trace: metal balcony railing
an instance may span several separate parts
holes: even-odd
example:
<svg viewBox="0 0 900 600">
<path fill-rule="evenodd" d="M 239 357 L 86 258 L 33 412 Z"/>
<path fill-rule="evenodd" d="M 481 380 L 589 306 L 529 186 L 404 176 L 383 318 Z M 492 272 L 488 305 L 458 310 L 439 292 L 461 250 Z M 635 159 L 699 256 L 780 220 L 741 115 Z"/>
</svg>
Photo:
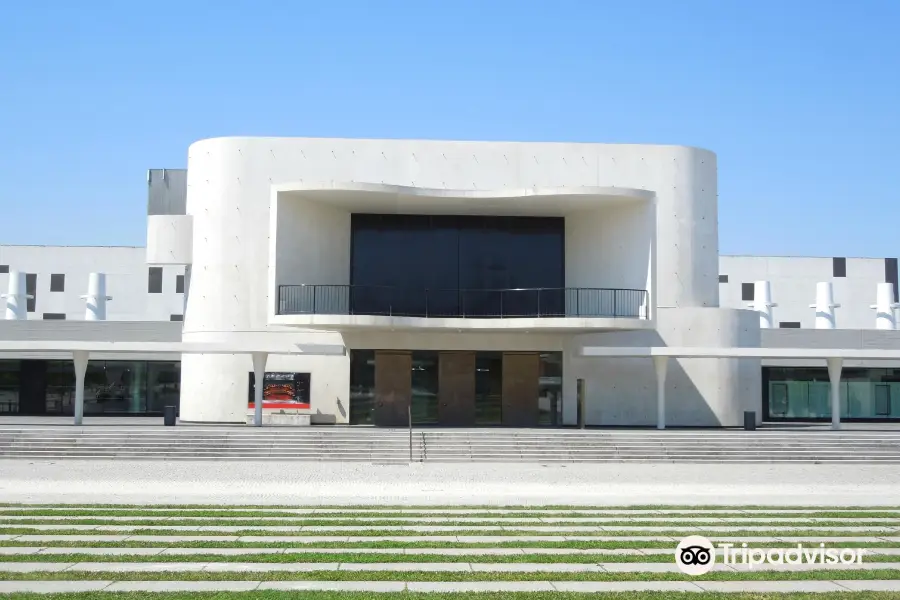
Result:
<svg viewBox="0 0 900 600">
<path fill-rule="evenodd" d="M 280 285 L 278 291 L 277 315 L 322 314 L 421 317 L 502 318 L 557 317 L 603 317 L 648 318 L 648 295 L 647 290 L 600 288 L 456 289 L 411 288 L 384 286 L 314 284 Z"/>
</svg>

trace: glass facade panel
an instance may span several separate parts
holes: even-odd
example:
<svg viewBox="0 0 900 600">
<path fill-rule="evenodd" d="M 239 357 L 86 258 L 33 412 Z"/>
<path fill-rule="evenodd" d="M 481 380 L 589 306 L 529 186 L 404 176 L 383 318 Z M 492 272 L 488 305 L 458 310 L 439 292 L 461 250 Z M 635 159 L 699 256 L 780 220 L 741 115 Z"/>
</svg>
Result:
<svg viewBox="0 0 900 600">
<path fill-rule="evenodd" d="M 411 392 L 411 398 L 412 420 L 414 424 L 436 424 L 438 421 L 439 357 L 437 352 L 417 351 L 412 353 Z"/>
<path fill-rule="evenodd" d="M 166 405 L 178 406 L 180 395 L 180 361 L 99 361 L 89 361 L 85 376 L 85 399 L 84 412 L 85 416 L 112 415 L 160 415 Z M 39 415 L 74 415 L 75 378 L 73 361 L 68 360 L 0 360 L 0 413 Z"/>
<path fill-rule="evenodd" d="M 372 424 L 375 393 L 375 354 L 373 350 L 352 350 L 350 354 L 350 424 Z"/>
<path fill-rule="evenodd" d="M 180 397 L 180 362 L 148 362 L 148 376 L 147 403 L 146 408 L 148 413 L 162 413 L 165 407 L 173 405 L 178 406 Z"/>
<path fill-rule="evenodd" d="M 467 316 L 472 317 L 552 315 L 564 313 L 564 218 L 353 214 L 351 224 L 352 238 L 351 283 L 353 287 L 350 301 L 352 313 L 360 314 L 423 316 Z M 540 292 L 520 288 L 541 288 Z"/>
<path fill-rule="evenodd" d="M 540 357 L 539 404 L 539 425 L 557 426 L 562 424 L 562 353 L 558 352 L 542 353 Z"/>
<path fill-rule="evenodd" d="M 53 414 L 70 415 L 74 414 L 75 375 L 73 361 L 47 361 L 46 381 L 45 410 L 47 414 Z M 84 386 L 87 390 L 87 380 Z"/>
<path fill-rule="evenodd" d="M 780 420 L 831 420 L 830 385 L 826 368 L 763 367 L 763 380 L 764 406 L 767 419 Z M 875 420 L 900 419 L 900 369 L 864 368 L 848 368 L 843 371 L 839 389 L 841 418 L 849 420 Z"/>
<path fill-rule="evenodd" d="M 16 360 L 0 360 L 0 414 L 15 413 L 19 413 L 20 379 L 20 361 Z"/>
<path fill-rule="evenodd" d="M 475 395 L 475 421 L 477 425 L 500 425 L 502 421 L 502 408 L 503 358 L 500 352 L 480 352 L 476 354 Z"/>
</svg>

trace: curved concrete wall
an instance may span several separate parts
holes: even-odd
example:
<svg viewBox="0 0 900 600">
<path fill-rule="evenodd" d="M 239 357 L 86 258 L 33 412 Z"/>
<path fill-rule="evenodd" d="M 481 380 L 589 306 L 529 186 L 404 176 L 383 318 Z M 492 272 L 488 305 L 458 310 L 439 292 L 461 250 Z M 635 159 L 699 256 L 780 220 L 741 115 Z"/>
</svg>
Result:
<svg viewBox="0 0 900 600">
<path fill-rule="evenodd" d="M 192 217 L 188 215 L 150 215 L 148 218 L 147 263 L 151 265 L 187 265 L 192 263 L 193 232 L 192 225 Z"/>
<path fill-rule="evenodd" d="M 689 307 L 718 306 L 718 267 L 715 154 L 703 150 L 674 146 L 281 138 L 217 138 L 198 142 L 189 147 L 186 212 L 193 217 L 193 256 L 184 321 L 184 341 L 200 341 L 219 332 L 265 330 L 273 306 L 274 274 L 269 269 L 272 186 L 296 181 L 328 187 L 333 182 L 366 182 L 441 189 L 491 190 L 577 186 L 624 187 L 647 190 L 656 193 L 657 274 L 655 296 L 659 306 Z M 182 419 L 244 422 L 246 410 L 249 357 L 190 356 L 183 361 Z M 323 373 L 313 372 L 313 412 L 340 414 L 331 391 L 317 408 L 316 377 L 327 378 L 329 389 L 341 387 L 342 358 L 282 358 L 282 368 L 310 369 L 313 361 Z M 292 252 L 319 253 L 319 245 L 293 241 Z M 310 335 L 298 330 L 298 342 Z M 315 264 L 298 256 L 298 263 Z M 646 280 L 647 267 L 639 279 Z M 341 388 L 337 396 L 349 394 Z"/>
</svg>

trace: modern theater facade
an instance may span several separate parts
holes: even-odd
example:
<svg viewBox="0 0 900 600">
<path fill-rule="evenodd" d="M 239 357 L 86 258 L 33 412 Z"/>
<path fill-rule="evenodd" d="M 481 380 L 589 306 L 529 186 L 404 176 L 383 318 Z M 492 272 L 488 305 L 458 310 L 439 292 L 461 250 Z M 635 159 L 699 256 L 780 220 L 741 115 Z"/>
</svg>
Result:
<svg viewBox="0 0 900 600">
<path fill-rule="evenodd" d="M 650 424 L 656 419 L 652 367 L 635 360 L 588 361 L 577 354 L 584 344 L 640 344 L 656 338 L 665 344 L 759 345 L 759 326 L 755 312 L 718 307 L 717 168 L 713 152 L 678 146 L 276 138 L 221 138 L 199 141 L 189 148 L 185 210 L 161 205 L 149 211 L 148 262 L 154 265 L 185 265 L 184 342 L 221 342 L 250 333 L 300 344 L 341 344 L 349 350 L 345 356 L 269 356 L 266 371 L 309 374 L 309 409 L 313 422 L 406 425 L 410 406 L 415 423 L 534 426 L 576 421 L 578 386 L 587 389 L 586 420 L 615 425 Z M 760 396 L 759 360 L 689 360 L 672 372 L 670 423 L 699 425 L 736 424 Z M 248 363 L 246 355 L 185 355 L 182 360 L 181 418 L 187 421 L 242 422 L 247 416 Z"/>
<path fill-rule="evenodd" d="M 742 354 L 734 348 L 847 348 L 900 350 L 896 324 L 898 259 L 719 256 L 717 162 L 714 153 L 693 147 L 650 145 L 236 137 L 202 140 L 189 147 L 187 169 L 149 170 L 147 249 L 0 246 L 0 284 L 6 291 L 6 319 L 0 322 L 0 414 L 77 414 L 72 351 L 57 351 L 70 341 L 166 344 L 164 352 L 91 351 L 84 373 L 83 414 L 158 414 L 176 403 L 185 422 L 407 425 L 480 426 L 655 426 L 737 426 L 748 410 L 765 420 L 829 420 L 834 404 L 824 360 Z M 841 376 L 842 419 L 900 419 L 900 360 L 845 360 Z M 599 356 L 596 348 L 723 348 L 721 358 L 674 356 L 666 362 L 661 409 L 659 360 L 622 354 Z M 262 377 L 263 415 L 254 414 L 257 378 Z M 16 342 L 49 341 L 34 351 Z"/>
</svg>

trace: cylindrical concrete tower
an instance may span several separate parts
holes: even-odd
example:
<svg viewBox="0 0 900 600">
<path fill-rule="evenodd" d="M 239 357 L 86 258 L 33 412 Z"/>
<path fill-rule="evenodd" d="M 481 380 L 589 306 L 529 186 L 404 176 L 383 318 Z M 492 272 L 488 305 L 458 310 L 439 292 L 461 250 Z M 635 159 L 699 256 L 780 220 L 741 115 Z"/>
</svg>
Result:
<svg viewBox="0 0 900 600">
<path fill-rule="evenodd" d="M 103 273 L 89 273 L 88 293 L 82 297 L 86 302 L 85 320 L 90 321 L 106 321 L 106 302 L 113 298 L 106 295 L 106 275 Z"/>
<path fill-rule="evenodd" d="M 772 300 L 772 296 L 771 285 L 769 281 L 758 281 L 754 283 L 754 300 L 749 306 L 760 313 L 760 329 L 774 328 L 774 321 L 773 308 L 778 306 Z"/>
<path fill-rule="evenodd" d="M 841 306 L 834 302 L 833 284 L 830 282 L 819 282 L 816 286 L 816 303 L 808 305 L 816 310 L 815 329 L 836 329 L 836 318 L 834 309 Z"/>
<path fill-rule="evenodd" d="M 885 330 L 892 330 L 896 329 L 896 309 L 900 308 L 900 304 L 894 302 L 894 293 L 893 284 L 889 282 L 877 283 L 876 298 L 876 303 L 869 307 L 876 310 L 876 329 Z"/>
<path fill-rule="evenodd" d="M 10 320 L 23 320 L 27 319 L 27 299 L 32 297 L 26 294 L 26 273 L 12 270 L 9 273 L 8 293 L 2 296 L 6 301 L 5 319 Z"/>
</svg>

